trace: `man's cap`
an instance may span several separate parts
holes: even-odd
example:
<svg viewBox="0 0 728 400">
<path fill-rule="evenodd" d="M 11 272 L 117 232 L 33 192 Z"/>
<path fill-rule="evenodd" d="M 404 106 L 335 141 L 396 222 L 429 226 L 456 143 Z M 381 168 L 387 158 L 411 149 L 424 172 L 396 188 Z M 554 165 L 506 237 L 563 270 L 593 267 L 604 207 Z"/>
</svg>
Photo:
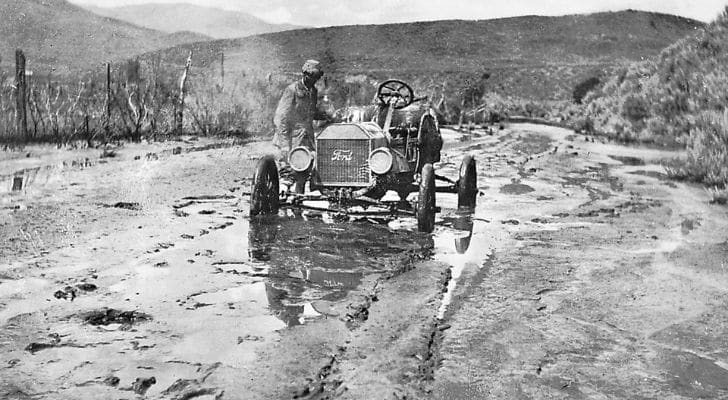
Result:
<svg viewBox="0 0 728 400">
<path fill-rule="evenodd" d="M 323 74 L 323 70 L 321 67 L 320 62 L 316 60 L 310 59 L 305 62 L 302 67 L 302 72 L 305 74 L 322 76 Z"/>
</svg>

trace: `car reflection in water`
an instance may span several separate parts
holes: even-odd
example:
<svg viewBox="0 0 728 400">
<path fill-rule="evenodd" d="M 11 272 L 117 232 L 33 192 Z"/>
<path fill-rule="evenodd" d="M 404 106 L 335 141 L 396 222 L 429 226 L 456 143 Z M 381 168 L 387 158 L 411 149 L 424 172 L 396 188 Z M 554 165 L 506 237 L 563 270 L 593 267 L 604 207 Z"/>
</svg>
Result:
<svg viewBox="0 0 728 400">
<path fill-rule="evenodd" d="M 420 252 L 423 248 L 423 238 L 431 243 L 431 237 L 408 231 L 392 231 L 384 226 L 368 223 L 342 222 L 325 222 L 319 218 L 305 217 L 299 215 L 292 217 L 271 216 L 251 219 L 248 237 L 248 251 L 251 261 L 265 263 L 268 267 L 268 278 L 265 285 L 270 311 L 289 326 L 300 325 L 306 318 L 318 316 L 315 305 L 317 301 L 335 301 L 343 299 L 349 291 L 359 286 L 365 274 L 380 273 L 392 267 L 392 261 L 404 256 L 408 252 Z"/>
<path fill-rule="evenodd" d="M 455 241 L 455 248 L 458 254 L 465 254 L 468 250 L 470 246 L 473 233 L 473 223 L 472 214 L 460 214 L 454 218 L 453 217 L 452 224 L 453 228 L 459 231 L 460 235 L 456 236 Z"/>
</svg>

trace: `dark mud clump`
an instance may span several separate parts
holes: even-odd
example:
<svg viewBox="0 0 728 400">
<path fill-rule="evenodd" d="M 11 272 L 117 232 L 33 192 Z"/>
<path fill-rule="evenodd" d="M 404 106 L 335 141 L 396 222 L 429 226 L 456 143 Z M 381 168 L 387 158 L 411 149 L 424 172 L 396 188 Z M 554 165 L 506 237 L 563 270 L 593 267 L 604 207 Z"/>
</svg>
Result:
<svg viewBox="0 0 728 400">
<path fill-rule="evenodd" d="M 90 283 L 84 283 L 79 284 L 74 287 L 70 286 L 66 286 L 64 289 L 58 290 L 53 294 L 56 299 L 63 299 L 73 301 L 79 295 L 79 291 L 84 292 L 89 292 L 97 290 L 97 285 Z"/>
<path fill-rule="evenodd" d="M 82 283 L 75 286 L 79 289 L 86 292 L 94 291 L 98 289 L 98 288 L 95 284 L 89 283 Z"/>
<path fill-rule="evenodd" d="M 64 299 L 72 301 L 77 297 L 77 293 L 76 289 L 70 286 L 68 286 L 64 288 L 64 289 L 56 291 L 53 296 L 57 299 Z"/>
<path fill-rule="evenodd" d="M 528 193 L 535 191 L 536 190 L 527 185 L 519 183 L 513 183 L 502 186 L 500 189 L 500 193 L 509 194 L 520 195 Z"/>
<path fill-rule="evenodd" d="M 143 396 L 147 391 L 150 387 L 156 383 L 156 377 L 151 377 L 149 378 L 137 378 L 133 385 L 132 384 L 131 390 L 137 394 Z"/>
<path fill-rule="evenodd" d="M 32 354 L 34 354 L 39 351 L 55 347 L 57 347 L 57 343 L 46 343 L 34 342 L 26 346 L 24 350 L 29 352 Z"/>
<path fill-rule="evenodd" d="M 113 387 L 117 387 L 118 386 L 120 382 L 120 378 L 119 378 L 115 376 L 108 376 L 101 382 L 105 385 Z"/>
<path fill-rule="evenodd" d="M 118 202 L 113 204 L 105 205 L 105 207 L 110 208 L 116 208 L 130 210 L 135 211 L 139 211 L 142 209 L 140 204 L 136 202 Z"/>
<path fill-rule="evenodd" d="M 621 161 L 624 165 L 635 166 L 641 166 L 646 165 L 645 161 L 639 158 L 635 157 L 627 156 L 623 156 L 609 155 L 609 157 L 617 161 Z"/>
<path fill-rule="evenodd" d="M 81 314 L 80 317 L 87 323 L 95 326 L 112 324 L 117 323 L 125 325 L 132 325 L 136 323 L 151 320 L 151 316 L 142 312 L 134 311 L 122 311 L 108 308 L 106 309 L 92 311 Z"/>
<path fill-rule="evenodd" d="M 199 379 L 178 379 L 170 386 L 161 393 L 165 398 L 180 399 L 178 400 L 191 399 L 204 396 L 208 396 L 215 399 L 222 399 L 224 391 L 220 389 L 208 386 L 204 383 L 216 369 L 220 367 L 221 363 L 216 363 L 208 366 L 200 366 L 198 370 L 203 376 Z"/>
</svg>

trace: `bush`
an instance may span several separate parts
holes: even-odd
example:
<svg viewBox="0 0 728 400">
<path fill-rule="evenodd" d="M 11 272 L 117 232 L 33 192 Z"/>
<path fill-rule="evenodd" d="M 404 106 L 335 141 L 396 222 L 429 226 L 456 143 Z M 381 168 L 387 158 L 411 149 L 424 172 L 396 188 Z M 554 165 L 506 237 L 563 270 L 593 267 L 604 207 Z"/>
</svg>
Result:
<svg viewBox="0 0 728 400">
<path fill-rule="evenodd" d="M 641 96 L 633 95 L 626 98 L 623 104 L 622 109 L 622 115 L 629 120 L 632 124 L 636 125 L 640 123 L 645 119 L 650 116 L 649 106 L 645 100 Z"/>
<path fill-rule="evenodd" d="M 591 77 L 576 85 L 571 96 L 576 104 L 582 104 L 582 101 L 587 94 L 591 91 L 595 89 L 601 82 L 598 77 Z"/>
<path fill-rule="evenodd" d="M 676 160 L 668 164 L 666 168 L 670 176 L 679 179 L 686 179 L 701 182 L 719 189 L 725 189 L 728 185 L 728 110 L 721 113 L 713 111 L 705 112 L 698 117 L 696 125 L 691 132 L 688 147 L 687 159 L 682 161 Z"/>
</svg>

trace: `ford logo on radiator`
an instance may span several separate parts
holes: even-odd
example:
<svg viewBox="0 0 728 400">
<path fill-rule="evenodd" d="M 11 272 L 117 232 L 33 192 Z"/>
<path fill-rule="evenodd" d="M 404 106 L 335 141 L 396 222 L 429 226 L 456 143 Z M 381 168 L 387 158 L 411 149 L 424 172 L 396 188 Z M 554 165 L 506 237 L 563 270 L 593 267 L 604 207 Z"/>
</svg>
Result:
<svg viewBox="0 0 728 400">
<path fill-rule="evenodd" d="M 331 159 L 331 161 L 351 161 L 353 156 L 353 151 L 351 150 L 346 150 L 336 149 L 335 151 L 334 149 Z"/>
</svg>

